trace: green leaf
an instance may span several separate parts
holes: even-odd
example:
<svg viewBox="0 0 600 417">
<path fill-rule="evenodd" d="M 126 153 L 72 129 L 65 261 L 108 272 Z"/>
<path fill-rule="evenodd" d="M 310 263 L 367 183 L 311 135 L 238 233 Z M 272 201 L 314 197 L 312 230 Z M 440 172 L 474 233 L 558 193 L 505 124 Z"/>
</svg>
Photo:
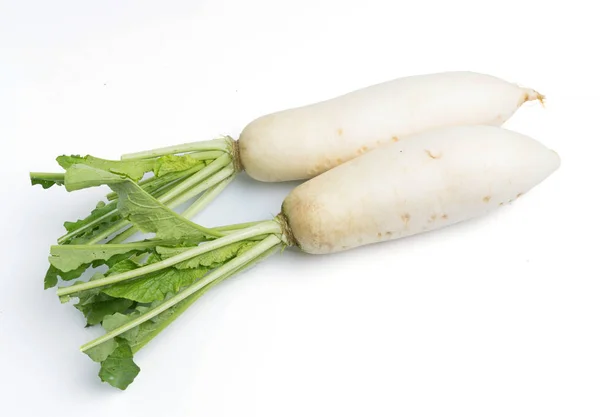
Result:
<svg viewBox="0 0 600 417">
<path fill-rule="evenodd" d="M 101 323 L 105 317 L 118 313 L 123 313 L 130 309 L 134 303 L 133 301 L 121 298 L 115 298 L 105 294 L 100 293 L 84 298 L 80 298 L 79 303 L 75 304 L 75 307 L 82 312 L 87 322 L 87 326 L 92 326 Z"/>
<path fill-rule="evenodd" d="M 90 228 L 83 233 L 71 239 L 68 244 L 77 245 L 82 244 L 86 244 L 92 239 L 99 235 L 104 234 L 108 230 L 112 228 L 117 222 L 121 220 L 120 216 L 117 216 L 113 218 L 113 220 L 108 222 L 104 222 L 97 227 L 93 228 Z"/>
<path fill-rule="evenodd" d="M 100 201 L 90 215 L 83 219 L 72 222 L 67 221 L 63 224 L 68 233 L 59 239 L 58 243 L 63 245 L 76 244 L 85 244 L 93 237 L 98 234 L 102 233 L 114 225 L 115 222 L 121 219 L 117 209 L 117 202 L 115 201 L 107 204 Z"/>
<path fill-rule="evenodd" d="M 170 173 L 184 171 L 195 166 L 200 165 L 204 166 L 205 163 L 194 158 L 189 155 L 183 155 L 179 156 L 175 155 L 167 155 L 159 158 L 156 162 L 154 169 L 154 173 L 157 177 L 161 177 L 165 175 Z"/>
<path fill-rule="evenodd" d="M 95 362 L 102 362 L 106 360 L 110 354 L 114 352 L 118 345 L 117 341 L 115 339 L 111 339 L 107 341 L 84 352 Z"/>
<path fill-rule="evenodd" d="M 164 327 L 170 323 L 169 319 L 176 313 L 178 305 L 170 308 L 159 314 L 150 320 L 143 323 L 136 327 L 137 331 L 136 337 L 130 340 L 129 343 L 133 352 L 137 352 L 158 334 Z M 145 307 L 147 311 L 150 308 Z M 141 311 L 139 315 L 144 314 Z"/>
<path fill-rule="evenodd" d="M 70 271 L 77 268 L 82 265 L 89 265 L 96 261 L 95 266 L 110 262 L 113 257 L 118 257 L 115 259 L 121 259 L 126 258 L 152 250 L 151 247 L 136 248 L 126 244 L 108 244 L 104 245 L 55 245 L 51 247 L 49 262 L 56 268 L 64 272 Z"/>
<path fill-rule="evenodd" d="M 163 204 L 144 191 L 131 180 L 108 184 L 118 195 L 118 209 L 122 216 L 128 220 L 143 233 L 156 233 L 156 239 L 165 240 L 185 241 L 195 243 L 205 240 L 207 236 L 211 236 L 210 231 L 185 218 Z"/>
<path fill-rule="evenodd" d="M 32 176 L 31 181 L 31 185 L 40 185 L 45 189 L 47 189 L 55 185 L 59 186 L 63 186 L 64 185 L 64 181 L 58 180 L 50 180 L 46 179 L 34 178 Z"/>
<path fill-rule="evenodd" d="M 44 283 L 44 289 L 52 288 L 53 287 L 57 285 L 58 281 L 59 271 L 51 265 L 50 266 L 45 274 Z"/>
<path fill-rule="evenodd" d="M 71 297 L 76 297 L 80 299 L 78 306 L 88 305 L 97 302 L 110 300 L 115 298 L 101 292 L 102 288 L 94 288 L 92 289 L 76 292 L 72 294 L 63 296 L 61 298 L 61 302 L 65 302 L 69 301 Z M 104 278 L 107 276 L 135 269 L 142 266 L 130 259 L 125 259 L 110 267 L 105 274 L 100 273 L 96 273 L 89 279 L 92 281 Z M 81 283 L 78 281 L 73 284 Z M 98 296 L 98 298 L 94 297 Z"/>
<path fill-rule="evenodd" d="M 144 303 L 163 300 L 168 292 L 176 293 L 183 287 L 190 285 L 197 279 L 204 275 L 208 270 L 203 268 L 180 270 L 170 267 L 148 275 L 144 277 L 121 282 L 111 286 L 102 290 L 104 293 L 117 298 L 124 298 Z"/>
<path fill-rule="evenodd" d="M 116 338 L 117 347 L 101 364 L 101 368 L 99 374 L 100 379 L 119 389 L 124 390 L 131 384 L 140 371 L 140 368 L 134 363 L 132 350 L 127 341 L 120 338 Z"/>
<path fill-rule="evenodd" d="M 107 332 L 115 329 L 125 324 L 140 315 L 140 312 L 136 310 L 128 315 L 117 313 L 110 316 L 106 317 L 102 324 L 103 327 Z M 135 341 L 139 333 L 139 326 L 137 326 L 121 334 L 120 337 L 128 341 L 130 345 Z"/>
<path fill-rule="evenodd" d="M 106 171 L 80 164 L 74 164 L 68 168 L 65 178 L 66 187 L 70 190 L 95 186 L 105 184 L 110 186 L 118 195 L 117 208 L 121 216 L 132 223 L 138 229 L 144 233 L 155 232 L 158 239 L 175 240 L 185 239 L 193 244 L 204 240 L 208 237 L 219 236 L 221 235 L 202 227 L 180 215 L 163 204 L 146 192 L 137 184 L 128 178 L 119 176 Z M 104 231 L 110 226 L 99 227 Z"/>
<path fill-rule="evenodd" d="M 82 228 L 92 223 L 96 224 L 95 222 L 99 220 L 104 216 L 114 211 L 117 207 L 117 201 L 106 204 L 103 202 L 99 202 L 94 210 L 92 210 L 91 214 L 85 218 L 72 222 L 68 221 L 64 222 L 64 226 L 67 232 L 72 232 Z M 107 219 L 107 221 L 114 218 L 113 215 Z M 118 217 L 118 213 L 114 213 L 114 216 Z"/>
<path fill-rule="evenodd" d="M 73 306 L 81 311 L 87 322 L 86 327 L 100 323 L 106 317 L 118 313 L 124 313 L 134 306 L 135 303 L 131 300 L 120 298 L 115 298 L 101 292 L 102 291 L 98 288 L 73 294 L 80 300 Z M 119 269 L 114 267 L 108 270 L 106 274 L 96 273 L 91 277 L 90 281 L 103 278 L 108 274 L 121 272 Z M 122 263 L 120 268 L 124 268 Z"/>
<path fill-rule="evenodd" d="M 70 281 L 76 279 L 82 275 L 87 269 L 90 265 L 82 265 L 75 269 L 65 272 L 62 271 L 56 268 L 52 265 L 50 265 L 45 276 L 44 281 L 44 288 L 47 289 L 56 286 L 58 282 L 59 277 L 65 281 Z"/>
<path fill-rule="evenodd" d="M 177 305 L 168 309 L 140 325 L 121 334 L 120 337 L 128 342 L 133 352 L 137 352 L 162 330 L 168 324 L 171 317 L 177 312 L 179 305 Z M 140 316 L 161 303 L 157 301 L 149 305 L 138 305 L 135 310 L 127 314 L 116 314 L 106 318 L 103 323 L 103 327 L 108 331 L 113 330 Z M 175 294 L 169 293 L 165 298 L 165 300 L 172 297 Z"/>
<path fill-rule="evenodd" d="M 125 259 L 112 265 L 106 273 L 105 276 L 126 272 L 140 267 L 141 265 L 131 259 Z"/>
<path fill-rule="evenodd" d="M 94 268 L 105 264 L 111 267 L 120 262 L 133 256 L 139 255 L 153 251 L 156 245 L 163 243 L 170 243 L 167 241 L 159 241 L 145 240 L 140 242 L 121 244 L 71 245 L 52 245 L 49 258 L 51 265 L 63 272 L 67 272 L 77 268 L 81 265 L 92 265 Z M 133 266 L 138 267 L 139 265 Z"/>
<path fill-rule="evenodd" d="M 67 171 L 75 165 L 83 165 L 101 170 L 122 176 L 126 176 L 137 182 L 143 177 L 145 173 L 153 170 L 155 165 L 156 161 L 151 159 L 124 161 L 116 161 L 97 158 L 89 155 L 82 157 L 78 155 L 74 155 L 68 156 L 64 155 L 57 158 L 57 162 Z"/>
<path fill-rule="evenodd" d="M 65 174 L 65 187 L 69 192 L 86 188 L 121 182 L 126 178 L 125 176 L 116 174 L 86 165 L 80 164 L 74 164 L 68 168 Z"/>
<path fill-rule="evenodd" d="M 256 243 L 252 241 L 240 241 L 197 256 L 173 266 L 178 269 L 198 268 L 199 267 L 215 268 L 224 263 L 232 259 L 245 250 L 246 250 L 253 246 Z M 190 249 L 192 247 L 169 247 L 157 246 L 156 249 L 157 253 L 164 259 L 177 255 Z"/>
</svg>

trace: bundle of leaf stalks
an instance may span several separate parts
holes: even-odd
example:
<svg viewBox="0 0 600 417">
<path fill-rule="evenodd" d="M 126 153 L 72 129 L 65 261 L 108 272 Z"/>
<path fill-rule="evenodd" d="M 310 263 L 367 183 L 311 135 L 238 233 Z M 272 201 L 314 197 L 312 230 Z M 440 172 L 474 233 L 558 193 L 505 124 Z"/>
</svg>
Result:
<svg viewBox="0 0 600 417">
<path fill-rule="evenodd" d="M 46 289 L 59 286 L 57 293 L 62 303 L 71 301 L 85 317 L 87 326 L 102 325 L 106 334 L 82 346 L 81 350 L 100 365 L 99 378 L 115 387 L 126 390 L 141 370 L 133 361 L 133 355 L 153 339 L 211 287 L 239 271 L 257 262 L 285 245 L 278 220 L 241 224 L 209 229 L 188 220 L 215 198 L 233 178 L 235 172 L 228 150 L 230 139 L 209 141 L 206 150 L 178 155 L 168 155 L 128 161 L 110 161 L 88 156 L 62 156 L 57 159 L 64 173 L 31 173 L 31 182 L 48 188 L 54 185 L 64 186 L 67 191 L 106 185 L 113 190 L 85 219 L 63 223 L 66 231 L 50 249 L 50 266 L 43 282 Z M 98 268 L 88 281 L 80 278 L 89 268 Z M 180 215 L 174 209 L 190 200 L 194 201 Z M 152 234 L 149 239 L 131 240 L 137 233 Z"/>
</svg>

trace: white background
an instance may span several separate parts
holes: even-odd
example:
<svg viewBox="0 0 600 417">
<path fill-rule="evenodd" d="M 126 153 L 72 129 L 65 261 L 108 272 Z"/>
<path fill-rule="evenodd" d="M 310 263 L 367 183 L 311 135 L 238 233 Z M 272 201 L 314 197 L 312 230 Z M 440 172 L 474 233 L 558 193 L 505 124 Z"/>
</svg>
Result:
<svg viewBox="0 0 600 417">
<path fill-rule="evenodd" d="M 468 1 L 244 1 L 222 0 L 170 1 L 1 1 L 0 6 L 0 166 L 2 173 L 0 295 L 0 414 L 20 416 L 399 416 L 600 416 L 600 275 L 598 271 L 600 219 L 598 199 L 600 177 L 598 19 L 583 0 L 561 2 L 510 0 L 500 2 Z M 54 171 L 56 155 L 78 153 L 116 159 L 123 153 L 229 134 L 236 137 L 246 124 L 262 114 L 331 97 L 394 77 L 450 70 L 469 70 L 487 73 L 537 89 L 548 96 L 546 107 L 529 102 L 505 125 L 544 142 L 562 156 L 562 168 L 524 197 L 488 217 L 427 234 L 330 256 L 308 256 L 291 249 L 216 287 L 135 357 L 143 371 L 124 393 L 98 380 L 98 367 L 77 349 L 98 332 L 85 328 L 79 311 L 59 304 L 52 291 L 42 291 L 48 248 L 62 232 L 62 222 L 85 215 L 106 190 L 94 189 L 68 194 L 61 188 L 46 190 L 28 184 L 28 171 Z M 261 184 L 242 176 L 195 221 L 211 225 L 270 218 L 294 184 Z"/>
</svg>

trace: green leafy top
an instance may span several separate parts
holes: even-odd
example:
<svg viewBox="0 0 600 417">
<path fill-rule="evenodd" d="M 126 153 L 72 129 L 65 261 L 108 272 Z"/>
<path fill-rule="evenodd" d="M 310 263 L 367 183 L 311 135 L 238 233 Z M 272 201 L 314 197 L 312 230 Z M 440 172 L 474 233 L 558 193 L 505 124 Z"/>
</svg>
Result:
<svg viewBox="0 0 600 417">
<path fill-rule="evenodd" d="M 85 166 L 123 177 L 127 177 L 136 182 L 140 181 L 146 173 L 153 172 L 156 177 L 183 172 L 195 167 L 202 167 L 206 165 L 205 161 L 197 158 L 192 155 L 187 154 L 183 155 L 167 155 L 157 158 L 121 161 L 108 160 L 88 155 L 84 156 L 76 155 L 62 155 L 56 158 L 59 165 L 64 169 L 66 173 L 30 173 L 31 185 L 40 185 L 45 189 L 55 185 L 65 185 L 68 191 L 79 190 L 93 185 L 84 186 L 86 171 L 79 166 Z M 78 171 L 76 176 L 70 169 L 78 165 Z M 65 183 L 68 175 L 70 184 Z M 77 177 L 82 174 L 82 178 Z"/>
<path fill-rule="evenodd" d="M 132 181 L 128 179 L 109 183 L 109 185 L 118 195 L 118 209 L 122 217 L 128 220 L 141 231 L 145 233 L 155 233 L 157 239 L 197 243 L 209 237 L 217 237 L 223 234 L 202 227 L 178 214 L 147 193 Z"/>
<path fill-rule="evenodd" d="M 74 155 L 68 156 L 64 155 L 56 158 L 59 165 L 67 171 L 75 165 L 83 165 L 111 173 L 126 176 L 134 181 L 138 181 L 143 177 L 145 173 L 153 170 L 156 164 L 155 160 L 149 159 L 126 161 L 115 161 L 98 158 L 89 155 L 82 157 L 78 155 Z"/>
<path fill-rule="evenodd" d="M 256 242 L 248 241 L 239 241 L 209 252 L 199 255 L 188 260 L 175 265 L 176 269 L 196 268 L 201 266 L 210 268 L 214 268 L 233 258 L 244 251 L 250 248 Z M 184 252 L 190 248 L 188 247 L 174 247 L 156 246 L 156 252 L 164 259 L 169 258 Z"/>
</svg>

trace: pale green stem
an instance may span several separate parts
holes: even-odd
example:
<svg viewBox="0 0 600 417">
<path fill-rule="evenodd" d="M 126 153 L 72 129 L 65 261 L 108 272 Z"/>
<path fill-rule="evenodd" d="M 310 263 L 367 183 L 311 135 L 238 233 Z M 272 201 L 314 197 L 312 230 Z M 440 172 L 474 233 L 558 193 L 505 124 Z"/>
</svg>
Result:
<svg viewBox="0 0 600 417">
<path fill-rule="evenodd" d="M 226 245 L 258 236 L 269 234 L 281 234 L 281 225 L 276 221 L 268 221 L 251 228 L 245 229 L 236 233 L 208 242 L 164 260 L 129 271 L 118 274 L 111 275 L 104 278 L 72 285 L 67 287 L 60 287 L 57 291 L 57 295 L 60 297 L 91 289 L 109 285 L 139 277 L 174 265 L 187 260 L 204 253 L 217 249 Z"/>
<path fill-rule="evenodd" d="M 190 187 L 207 178 L 227 165 L 231 162 L 231 157 L 227 154 L 225 154 L 220 157 L 198 172 L 182 182 L 168 192 L 162 195 L 158 200 L 162 203 L 168 202 Z"/>
<path fill-rule="evenodd" d="M 120 243 L 124 241 L 138 232 L 137 228 L 133 226 L 131 226 L 108 241 L 107 244 L 116 244 Z"/>
<path fill-rule="evenodd" d="M 64 182 L 64 173 L 54 173 L 34 172 L 30 172 L 30 179 L 37 179 L 44 180 L 59 181 Z"/>
<path fill-rule="evenodd" d="M 92 246 L 96 246 L 97 250 L 105 249 L 109 251 L 118 248 L 123 248 L 131 250 L 141 249 L 140 250 L 153 248 L 157 246 L 167 246 L 179 243 L 175 240 L 148 240 L 144 241 L 115 244 L 115 243 L 97 245 L 87 245 L 83 244 L 71 245 L 52 245 L 50 248 L 50 254 L 56 254 L 56 251 L 63 253 L 72 251 L 76 253 L 78 249 L 94 250 Z"/>
<path fill-rule="evenodd" d="M 224 236 L 225 235 L 231 234 L 241 229 L 249 228 L 249 227 L 264 223 L 265 219 L 261 221 L 257 221 L 235 224 L 211 228 L 211 231 L 220 233 Z M 133 227 L 126 230 L 105 244 L 117 244 L 122 242 L 133 235 L 138 231 Z M 191 218 L 193 216 L 198 213 L 193 212 L 188 215 L 185 211 L 181 215 L 187 218 Z M 230 181 L 229 179 L 225 181 L 218 184 L 219 186 L 225 183 L 225 188 Z M 200 199 L 204 198 L 210 191 L 209 189 Z M 252 239 L 260 239 L 261 235 Z M 204 208 L 202 206 L 197 210 L 201 210 Z M 206 204 L 210 203 L 210 201 L 207 201 Z M 232 181 L 234 177 L 230 177 Z"/>
<path fill-rule="evenodd" d="M 129 220 L 122 219 L 118 221 L 113 225 L 102 233 L 95 236 L 93 238 L 86 242 L 86 244 L 91 245 L 96 244 L 104 239 L 117 232 L 129 224 Z"/>
<path fill-rule="evenodd" d="M 222 169 L 217 173 L 181 194 L 174 199 L 169 201 L 169 205 L 175 207 L 180 205 L 210 188 L 218 184 L 234 174 L 235 172 L 233 164 L 229 164 L 228 166 Z"/>
<path fill-rule="evenodd" d="M 224 280 L 236 274 L 242 270 L 246 269 L 274 253 L 278 248 L 278 244 L 257 257 L 247 262 L 226 274 L 208 284 L 176 305 L 173 312 L 166 320 L 162 320 L 157 328 L 145 335 L 144 340 L 133 348 L 133 353 L 135 353 L 141 349 L 184 312 L 196 301 L 204 294 Z"/>
<path fill-rule="evenodd" d="M 215 185 L 210 188 L 184 211 L 183 210 L 182 216 L 187 218 L 191 218 L 201 211 L 217 197 L 233 180 L 235 175 L 232 174 L 231 176 Z"/>
<path fill-rule="evenodd" d="M 160 148 L 144 151 L 126 154 L 121 156 L 121 160 L 131 160 L 152 158 L 165 155 L 199 151 L 228 151 L 230 146 L 227 139 L 214 139 L 214 140 L 195 142 Z"/>
<path fill-rule="evenodd" d="M 221 232 L 235 231 L 237 230 L 246 228 L 260 224 L 264 222 L 264 220 L 262 221 L 258 221 L 242 223 L 228 225 L 216 227 L 211 229 L 213 230 Z"/>
<path fill-rule="evenodd" d="M 214 151 L 205 151 L 189 153 L 188 156 L 193 158 L 197 160 L 204 160 L 202 161 L 210 160 L 214 160 L 221 156 L 225 152 L 221 150 L 216 150 Z"/>
<path fill-rule="evenodd" d="M 151 319 L 182 301 L 211 283 L 227 275 L 241 266 L 256 258 L 273 247 L 282 243 L 279 237 L 274 235 L 270 235 L 262 241 L 240 255 L 205 276 L 179 293 L 144 314 L 109 332 L 102 336 L 83 345 L 80 349 L 84 352 L 119 335 Z"/>
</svg>

